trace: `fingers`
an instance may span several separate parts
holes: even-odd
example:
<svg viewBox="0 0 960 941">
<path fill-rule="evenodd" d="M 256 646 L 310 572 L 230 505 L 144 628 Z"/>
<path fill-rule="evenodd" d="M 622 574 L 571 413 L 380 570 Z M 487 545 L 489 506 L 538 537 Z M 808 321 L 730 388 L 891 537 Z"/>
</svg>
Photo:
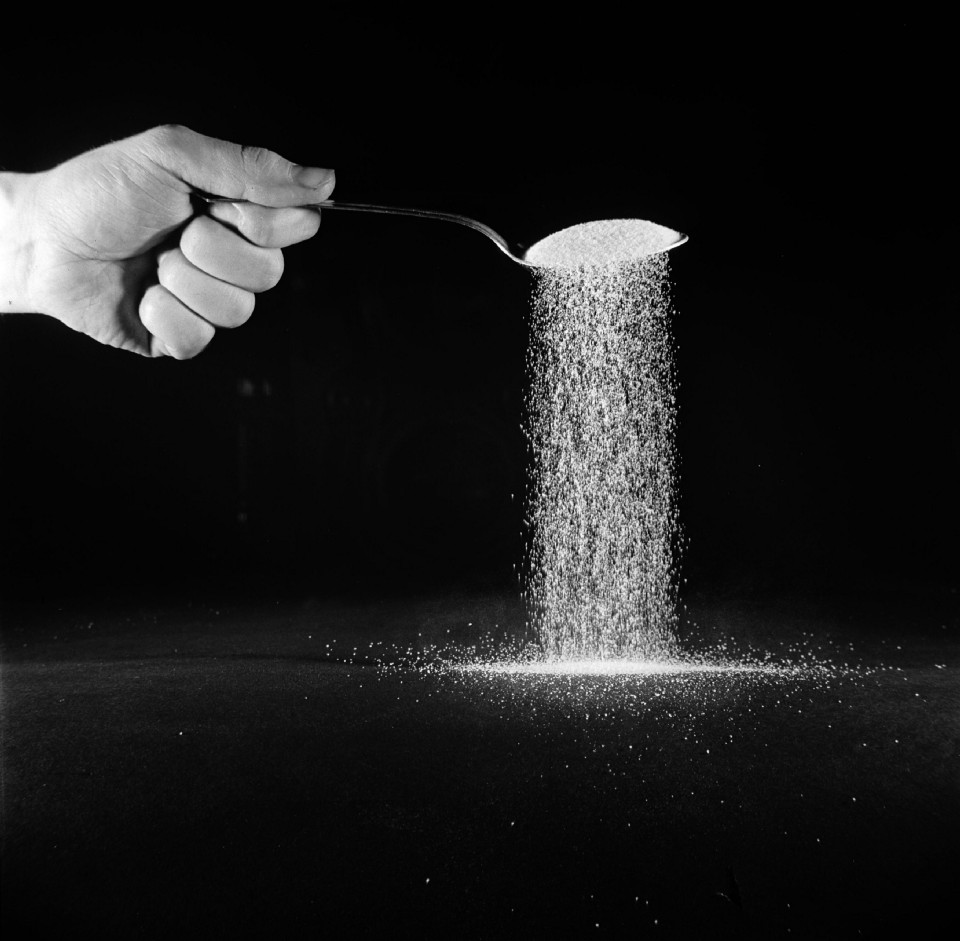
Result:
<svg viewBox="0 0 960 941">
<path fill-rule="evenodd" d="M 311 238 L 317 233 L 320 225 L 320 215 L 318 211 L 310 208 L 270 208 L 251 203 L 218 202 L 211 204 L 209 212 L 212 217 L 234 228 L 250 242 L 265 248 L 284 248 Z"/>
<path fill-rule="evenodd" d="M 180 249 L 187 260 L 197 268 L 218 279 L 255 293 L 270 289 L 278 283 L 283 271 L 283 256 L 279 249 L 262 247 L 251 243 L 211 218 L 199 215 L 189 223 L 181 236 Z"/>
<path fill-rule="evenodd" d="M 139 310 L 141 322 L 151 336 L 150 351 L 152 356 L 168 355 L 178 359 L 189 359 L 201 352 L 213 338 L 216 327 L 232 328 L 243 324 L 252 314 L 255 302 L 253 293 L 205 273 L 190 263 L 180 249 L 171 249 L 161 254 L 158 263 L 159 283 L 146 291 Z"/>
<path fill-rule="evenodd" d="M 279 248 L 255 244 L 208 216 L 198 216 L 191 221 L 182 234 L 179 248 L 164 251 L 158 258 L 159 284 L 148 289 L 140 306 L 142 324 L 154 338 L 151 342 L 151 355 L 170 355 L 178 359 L 192 358 L 212 340 L 216 327 L 233 328 L 246 322 L 254 311 L 255 294 L 276 286 L 283 272 L 283 257 Z M 265 243 L 287 245 L 313 235 L 319 225 L 319 215 L 314 211 L 294 208 L 274 209 L 257 206 L 224 204 L 223 208 L 234 208 L 234 214 L 224 213 L 241 230 Z"/>
<path fill-rule="evenodd" d="M 245 146 L 202 135 L 182 126 L 168 125 L 155 128 L 131 139 L 131 145 L 136 151 L 189 185 L 211 194 L 246 200 L 268 207 L 300 206 L 318 202 L 329 197 L 334 188 L 335 176 L 332 170 L 300 166 L 265 148 Z"/>
<path fill-rule="evenodd" d="M 189 359 L 201 352 L 213 338 L 215 328 L 189 309 L 165 287 L 159 284 L 150 287 L 145 293 L 139 307 L 140 318 L 144 326 L 152 336 L 150 352 L 154 356 L 169 355 L 177 359 Z"/>
<path fill-rule="evenodd" d="M 246 322 L 253 313 L 255 298 L 253 293 L 235 285 L 211 276 L 190 263 L 178 247 L 162 253 L 158 263 L 159 282 L 186 307 L 215 327 L 234 328 Z"/>
</svg>

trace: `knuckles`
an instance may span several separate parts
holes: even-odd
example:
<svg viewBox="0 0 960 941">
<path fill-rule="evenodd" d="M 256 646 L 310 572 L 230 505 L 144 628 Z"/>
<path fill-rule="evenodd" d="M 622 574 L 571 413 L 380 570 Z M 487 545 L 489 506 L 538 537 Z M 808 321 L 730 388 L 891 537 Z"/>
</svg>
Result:
<svg viewBox="0 0 960 941">
<path fill-rule="evenodd" d="M 270 152 L 261 147 L 248 145 L 241 145 L 241 159 L 252 175 L 267 164 L 271 156 Z"/>
<path fill-rule="evenodd" d="M 158 276 L 160 284 L 186 306 L 205 320 L 219 327 L 238 327 L 250 319 L 255 306 L 255 296 L 251 291 L 204 273 L 191 264 L 179 249 L 171 249 L 161 254 L 158 260 Z"/>
<path fill-rule="evenodd" d="M 262 247 L 251 243 L 211 218 L 199 215 L 192 220 L 181 235 L 180 248 L 185 258 L 196 267 L 219 279 L 259 294 L 276 286 L 284 272 L 284 259 L 280 249 Z"/>
<path fill-rule="evenodd" d="M 164 287 L 158 285 L 150 288 L 145 294 L 139 306 L 140 319 L 147 331 L 158 338 L 168 350 L 172 358 L 179 360 L 191 359 L 203 351 L 213 338 L 215 331 L 212 326 L 184 309 L 178 300 Z"/>
<path fill-rule="evenodd" d="M 260 213 L 244 212 L 240 230 L 244 236 L 257 246 L 272 246 L 277 238 L 277 228 L 271 216 Z"/>
<path fill-rule="evenodd" d="M 279 165 L 284 168 L 288 177 L 292 167 L 275 153 L 263 147 L 247 145 L 241 145 L 240 150 L 241 161 L 245 171 L 252 181 L 275 172 Z"/>
<path fill-rule="evenodd" d="M 186 258 L 196 265 L 198 257 L 204 252 L 204 242 L 214 236 L 215 231 L 213 227 L 219 224 L 204 216 L 198 216 L 191 220 L 181 234 L 180 243 L 180 248 Z"/>
<path fill-rule="evenodd" d="M 183 149 L 191 139 L 196 136 L 195 132 L 182 125 L 170 123 L 156 126 L 144 132 L 141 137 L 146 143 L 162 151 L 170 150 L 177 151 Z"/>
<path fill-rule="evenodd" d="M 231 293 L 230 302 L 221 314 L 221 321 L 220 325 L 229 328 L 239 327 L 248 321 L 254 312 L 256 300 L 254 294 L 236 287 Z"/>
</svg>

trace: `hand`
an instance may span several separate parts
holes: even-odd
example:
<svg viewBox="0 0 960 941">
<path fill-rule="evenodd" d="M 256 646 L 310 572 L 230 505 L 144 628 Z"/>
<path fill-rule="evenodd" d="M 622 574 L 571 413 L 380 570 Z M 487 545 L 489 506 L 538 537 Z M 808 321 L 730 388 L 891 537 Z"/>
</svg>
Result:
<svg viewBox="0 0 960 941">
<path fill-rule="evenodd" d="M 328 198 L 334 187 L 333 171 L 298 166 L 271 152 L 214 139 L 178 126 L 163 126 L 81 155 L 51 170 L 19 178 L 26 187 L 18 206 L 20 230 L 28 240 L 24 294 L 31 310 L 47 314 L 105 344 L 152 357 L 169 355 L 182 360 L 196 355 L 210 342 L 217 327 L 237 327 L 252 315 L 256 294 L 276 285 L 283 271 L 282 248 L 312 237 L 319 228 L 319 210 L 301 207 Z M 195 190 L 246 201 L 213 203 L 206 214 L 197 214 L 190 194 Z"/>
</svg>

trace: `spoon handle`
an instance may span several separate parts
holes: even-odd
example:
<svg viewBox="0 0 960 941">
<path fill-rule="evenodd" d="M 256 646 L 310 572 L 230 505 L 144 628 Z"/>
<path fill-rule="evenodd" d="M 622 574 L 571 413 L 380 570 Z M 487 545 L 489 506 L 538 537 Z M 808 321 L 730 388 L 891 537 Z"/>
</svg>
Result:
<svg viewBox="0 0 960 941">
<path fill-rule="evenodd" d="M 463 215 L 441 211 L 361 203 L 344 202 L 336 200 L 327 200 L 307 205 L 306 208 L 330 209 L 405 216 L 457 223 L 487 236 L 506 254 L 514 260 L 519 260 L 504 238 L 494 230 L 479 221 Z M 194 194 L 207 203 L 226 202 L 242 203 L 249 201 L 198 193 Z"/>
</svg>

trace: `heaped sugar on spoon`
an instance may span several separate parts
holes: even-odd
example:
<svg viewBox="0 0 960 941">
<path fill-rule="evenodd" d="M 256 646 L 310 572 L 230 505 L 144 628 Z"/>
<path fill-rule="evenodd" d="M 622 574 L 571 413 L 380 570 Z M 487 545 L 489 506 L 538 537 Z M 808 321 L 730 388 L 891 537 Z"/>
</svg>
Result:
<svg viewBox="0 0 960 941">
<path fill-rule="evenodd" d="M 659 224 L 639 219 L 613 219 L 585 222 L 559 230 L 527 247 L 511 242 L 482 222 L 460 214 L 431 210 L 328 200 L 315 204 L 315 208 L 405 216 L 457 223 L 472 229 L 488 237 L 513 261 L 530 268 L 570 268 L 616 266 L 666 251 L 687 242 L 687 236 Z M 198 194 L 207 202 L 242 202 L 222 197 Z"/>
</svg>

